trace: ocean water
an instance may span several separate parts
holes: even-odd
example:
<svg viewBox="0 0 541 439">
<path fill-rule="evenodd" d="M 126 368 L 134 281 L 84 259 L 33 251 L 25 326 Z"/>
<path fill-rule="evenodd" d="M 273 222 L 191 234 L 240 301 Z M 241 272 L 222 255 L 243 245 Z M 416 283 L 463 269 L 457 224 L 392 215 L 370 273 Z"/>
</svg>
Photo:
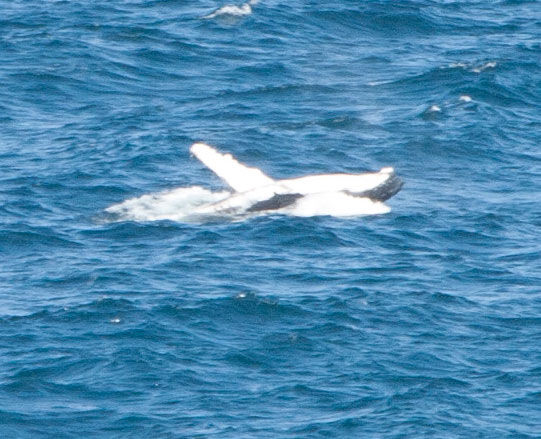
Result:
<svg viewBox="0 0 541 439">
<path fill-rule="evenodd" d="M 0 0 L 0 438 L 541 438 L 541 6 L 539 1 L 299 1 L 265 0 L 248 2 L 159 0 L 75 1 Z M 393 166 L 406 185 L 389 202 L 390 214 L 352 217 L 267 215 L 241 220 L 211 219 L 194 223 L 153 216 L 157 209 L 184 207 L 151 203 L 162 193 L 197 186 L 216 194 L 227 187 L 188 152 L 194 141 L 205 141 L 276 178 L 331 172 L 361 172 Z M 151 200 L 147 216 L 113 221 L 105 209 L 147 194 Z"/>
</svg>

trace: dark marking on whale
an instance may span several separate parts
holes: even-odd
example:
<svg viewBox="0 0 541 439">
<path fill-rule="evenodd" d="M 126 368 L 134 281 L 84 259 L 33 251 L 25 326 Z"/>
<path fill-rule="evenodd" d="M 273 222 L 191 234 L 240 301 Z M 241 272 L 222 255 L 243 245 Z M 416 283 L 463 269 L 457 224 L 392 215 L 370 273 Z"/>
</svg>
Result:
<svg viewBox="0 0 541 439">
<path fill-rule="evenodd" d="M 247 212 L 257 212 L 269 210 L 277 210 L 286 207 L 295 203 L 298 199 L 304 196 L 301 194 L 296 194 L 288 193 L 286 194 L 276 194 L 270 198 L 256 203 L 247 209 Z"/>
<path fill-rule="evenodd" d="M 374 188 L 369 190 L 358 193 L 356 193 L 349 191 L 345 191 L 350 195 L 358 197 L 366 197 L 371 199 L 375 201 L 379 201 L 383 202 L 387 200 L 399 192 L 403 186 L 404 182 L 393 173 L 385 182 Z"/>
</svg>

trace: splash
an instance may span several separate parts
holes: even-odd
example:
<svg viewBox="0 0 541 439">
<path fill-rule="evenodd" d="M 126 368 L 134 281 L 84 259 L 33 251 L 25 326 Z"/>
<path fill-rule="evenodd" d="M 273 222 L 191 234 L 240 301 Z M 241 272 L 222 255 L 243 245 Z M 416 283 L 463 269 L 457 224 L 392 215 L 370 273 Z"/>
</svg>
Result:
<svg viewBox="0 0 541 439">
<path fill-rule="evenodd" d="M 113 221 L 148 221 L 169 220 L 183 222 L 198 222 L 202 220 L 201 216 L 198 212 L 198 208 L 212 204 L 221 201 L 231 195 L 229 191 L 213 192 L 198 186 L 193 186 L 191 187 L 184 187 L 157 193 L 144 195 L 140 197 L 127 200 L 121 203 L 108 207 L 105 211 L 112 216 Z"/>
</svg>

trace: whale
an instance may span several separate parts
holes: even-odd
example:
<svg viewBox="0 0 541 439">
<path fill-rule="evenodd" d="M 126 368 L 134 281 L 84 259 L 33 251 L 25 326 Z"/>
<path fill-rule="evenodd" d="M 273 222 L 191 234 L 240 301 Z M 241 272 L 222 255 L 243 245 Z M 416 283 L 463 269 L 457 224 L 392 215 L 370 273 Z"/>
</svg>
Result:
<svg viewBox="0 0 541 439">
<path fill-rule="evenodd" d="M 204 223 L 210 221 L 240 221 L 257 216 L 266 215 L 284 215 L 300 217 L 326 216 L 339 217 L 353 217 L 388 213 L 392 210 L 385 202 L 400 191 L 403 185 L 402 180 L 397 177 L 392 167 L 385 167 L 376 172 L 353 174 L 343 173 L 310 175 L 285 179 L 273 179 L 258 168 L 242 164 L 230 154 L 221 152 L 207 144 L 198 142 L 191 145 L 190 152 L 220 178 L 228 187 L 218 191 L 199 186 L 181 187 L 142 195 L 105 208 L 105 221 L 154 221 L 167 220 L 188 223 Z"/>
<path fill-rule="evenodd" d="M 398 193 L 403 186 L 403 182 L 395 173 L 393 167 L 385 167 L 376 172 L 371 172 L 355 174 L 343 173 L 310 175 L 287 179 L 273 179 L 257 168 L 242 164 L 230 154 L 220 152 L 214 147 L 202 142 L 197 142 L 190 146 L 190 152 L 229 186 L 230 194 L 223 199 L 197 207 L 197 214 L 244 215 L 272 213 L 305 216 L 327 215 L 336 216 L 352 216 L 387 213 L 391 210 L 384 202 Z"/>
</svg>

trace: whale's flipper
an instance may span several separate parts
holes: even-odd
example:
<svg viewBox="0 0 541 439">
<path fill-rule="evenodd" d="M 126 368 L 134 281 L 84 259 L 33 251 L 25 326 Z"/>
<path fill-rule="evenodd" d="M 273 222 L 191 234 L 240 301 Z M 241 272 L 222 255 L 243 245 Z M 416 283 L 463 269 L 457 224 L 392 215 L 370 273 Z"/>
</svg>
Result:
<svg viewBox="0 0 541 439">
<path fill-rule="evenodd" d="M 209 145 L 202 143 L 196 143 L 191 146 L 190 151 L 204 164 L 221 178 L 237 192 L 243 192 L 263 186 L 273 184 L 274 180 L 267 176 L 260 170 L 256 168 L 248 167 L 240 163 L 229 154 L 221 154 Z"/>
</svg>

